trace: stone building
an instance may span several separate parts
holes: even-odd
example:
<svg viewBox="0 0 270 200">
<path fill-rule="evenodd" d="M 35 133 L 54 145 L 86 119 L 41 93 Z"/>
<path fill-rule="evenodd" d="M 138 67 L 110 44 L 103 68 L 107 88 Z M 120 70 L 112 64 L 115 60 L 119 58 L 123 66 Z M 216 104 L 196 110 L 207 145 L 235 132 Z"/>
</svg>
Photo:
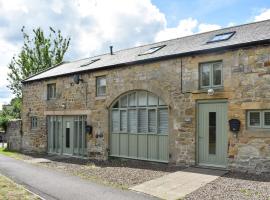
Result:
<svg viewBox="0 0 270 200">
<path fill-rule="evenodd" d="M 25 151 L 33 151 L 76 156 L 84 156 L 105 159 L 112 157 L 126 158 L 169 163 L 175 165 L 217 167 L 252 172 L 270 172 L 270 20 L 242 25 L 137 47 L 113 52 L 112 47 L 109 53 L 71 62 L 65 62 L 33 76 L 23 81 L 23 110 L 22 114 L 23 132 L 21 148 Z"/>
</svg>

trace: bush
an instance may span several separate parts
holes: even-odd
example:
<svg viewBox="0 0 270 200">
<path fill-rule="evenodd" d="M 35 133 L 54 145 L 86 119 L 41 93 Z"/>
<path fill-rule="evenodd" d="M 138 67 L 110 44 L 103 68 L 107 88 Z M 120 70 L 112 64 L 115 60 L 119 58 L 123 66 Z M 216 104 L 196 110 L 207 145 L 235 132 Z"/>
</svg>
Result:
<svg viewBox="0 0 270 200">
<path fill-rule="evenodd" d="M 2 128 L 5 132 L 7 130 L 7 126 L 9 121 L 11 118 L 10 116 L 0 116 L 0 128 Z"/>
</svg>

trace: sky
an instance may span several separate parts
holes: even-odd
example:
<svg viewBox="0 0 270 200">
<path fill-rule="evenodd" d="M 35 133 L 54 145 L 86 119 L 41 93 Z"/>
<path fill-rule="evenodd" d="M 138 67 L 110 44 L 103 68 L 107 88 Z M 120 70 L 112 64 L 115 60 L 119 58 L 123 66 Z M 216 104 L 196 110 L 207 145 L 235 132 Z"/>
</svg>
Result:
<svg viewBox="0 0 270 200">
<path fill-rule="evenodd" d="M 29 34 L 34 28 L 41 27 L 46 33 L 50 26 L 56 29 L 60 29 L 65 37 L 71 37 L 71 43 L 64 60 L 69 61 L 109 52 L 109 46 L 113 44 L 114 50 L 118 50 L 149 43 L 190 35 L 195 33 L 204 32 L 245 23 L 270 19 L 270 0 L 264 0 L 188 0 L 7 0 L 0 0 L 0 110 L 3 104 L 8 104 L 13 95 L 7 87 L 8 83 L 7 78 L 8 69 L 7 66 L 11 59 L 20 52 L 23 42 L 21 31 L 22 26 L 26 26 L 26 30 Z"/>
</svg>

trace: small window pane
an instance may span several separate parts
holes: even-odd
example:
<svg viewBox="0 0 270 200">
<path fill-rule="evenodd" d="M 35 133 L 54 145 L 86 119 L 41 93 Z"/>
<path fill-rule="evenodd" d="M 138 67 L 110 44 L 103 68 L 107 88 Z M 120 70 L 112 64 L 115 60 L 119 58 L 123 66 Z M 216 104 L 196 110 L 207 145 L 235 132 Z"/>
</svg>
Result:
<svg viewBox="0 0 270 200">
<path fill-rule="evenodd" d="M 113 106 L 113 108 L 119 108 L 119 101 L 117 101 Z"/>
<path fill-rule="evenodd" d="M 221 85 L 222 78 L 221 75 L 222 77 L 222 73 L 221 69 L 222 71 L 221 63 L 216 63 L 214 64 L 213 65 L 213 85 Z"/>
<path fill-rule="evenodd" d="M 38 124 L 37 120 L 37 117 L 31 117 L 31 128 L 33 129 L 37 128 L 37 122 Z"/>
<path fill-rule="evenodd" d="M 210 65 L 202 65 L 201 68 L 201 86 L 210 86 Z"/>
<path fill-rule="evenodd" d="M 120 101 L 121 103 L 121 107 L 127 107 L 127 96 L 123 96 Z"/>
<path fill-rule="evenodd" d="M 117 111 L 112 111 L 112 132 L 116 132 L 116 134 L 119 130 L 119 112 Z"/>
<path fill-rule="evenodd" d="M 209 112 L 209 154 L 216 154 L 216 112 Z"/>
<path fill-rule="evenodd" d="M 158 105 L 158 99 L 156 95 L 149 93 L 148 94 L 148 105 L 150 106 L 154 106 Z"/>
<path fill-rule="evenodd" d="M 252 126 L 260 126 L 260 112 L 250 112 L 249 115 L 250 116 L 249 121 L 250 119 L 249 125 Z"/>
<path fill-rule="evenodd" d="M 148 110 L 148 120 L 149 132 L 151 133 L 155 133 L 156 131 L 156 124 L 157 126 L 156 122 L 157 124 L 156 115 L 156 110 L 152 109 L 154 110 Z"/>
<path fill-rule="evenodd" d="M 141 106 L 146 106 L 147 104 L 147 93 L 145 92 L 140 92 L 136 93 L 138 94 L 138 105 Z"/>
<path fill-rule="evenodd" d="M 120 113 L 120 131 L 123 132 L 127 132 L 127 115 L 126 110 L 121 110 Z"/>
<path fill-rule="evenodd" d="M 137 133 L 137 113 L 135 109 L 133 110 L 128 110 L 128 124 L 129 132 L 132 133 Z"/>
<path fill-rule="evenodd" d="M 97 92 L 97 96 L 102 96 L 106 95 L 106 77 L 104 76 L 100 77 L 97 77 L 96 82 L 96 86 L 97 88 L 96 87 Z"/>
<path fill-rule="evenodd" d="M 139 109 L 138 112 L 138 132 L 141 133 L 146 133 L 147 131 L 147 110 L 145 109 Z"/>
<path fill-rule="evenodd" d="M 270 112 L 264 112 L 264 125 L 266 126 L 270 126 Z"/>
<path fill-rule="evenodd" d="M 135 92 L 130 94 L 129 95 L 129 99 L 128 97 L 129 105 L 130 106 L 136 106 L 136 93 Z"/>
<path fill-rule="evenodd" d="M 168 109 L 160 109 L 159 112 L 159 133 L 164 134 L 168 134 Z"/>
<path fill-rule="evenodd" d="M 47 87 L 47 98 L 48 100 L 56 98 L 56 84 L 54 83 L 52 84 L 48 84 Z"/>
<path fill-rule="evenodd" d="M 160 98 L 159 99 L 159 105 L 166 105 L 164 101 Z"/>
</svg>

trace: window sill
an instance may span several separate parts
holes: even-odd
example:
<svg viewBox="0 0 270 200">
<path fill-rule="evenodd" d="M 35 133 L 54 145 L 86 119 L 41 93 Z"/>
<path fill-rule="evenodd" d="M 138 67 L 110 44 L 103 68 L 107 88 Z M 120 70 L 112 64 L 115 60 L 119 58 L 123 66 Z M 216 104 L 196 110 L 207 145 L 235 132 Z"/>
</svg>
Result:
<svg viewBox="0 0 270 200">
<path fill-rule="evenodd" d="M 104 100 L 108 97 L 106 96 L 99 96 L 95 97 L 95 100 Z"/>
<path fill-rule="evenodd" d="M 224 87 L 211 87 L 207 88 L 201 88 L 197 90 L 192 91 L 191 93 L 194 94 L 204 93 L 208 93 L 208 90 L 211 89 L 212 89 L 216 92 L 224 92 Z"/>
</svg>

